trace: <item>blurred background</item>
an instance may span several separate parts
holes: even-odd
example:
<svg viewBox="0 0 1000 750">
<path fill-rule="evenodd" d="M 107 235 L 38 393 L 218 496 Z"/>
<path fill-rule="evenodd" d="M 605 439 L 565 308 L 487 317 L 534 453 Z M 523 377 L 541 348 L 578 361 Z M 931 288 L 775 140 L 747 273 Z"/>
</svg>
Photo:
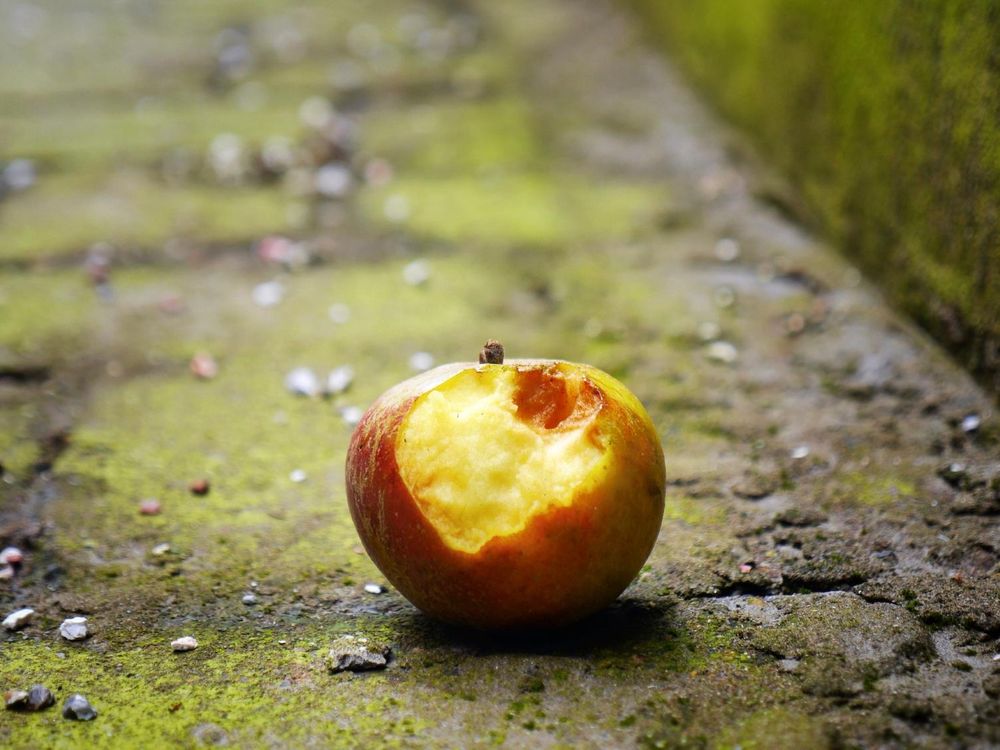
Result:
<svg viewBox="0 0 1000 750">
<path fill-rule="evenodd" d="M 84 691 L 102 715 L 71 737 L 84 744 L 281 746 L 502 745 L 517 747 L 823 747 L 995 741 L 997 598 L 998 221 L 1000 160 L 997 8 L 990 2 L 484 0 L 210 0 L 0 0 L 0 606 L 35 608 L 33 625 L 0 635 L 0 689 L 41 682 L 62 693 Z M 665 447 L 669 482 L 661 542 L 620 603 L 568 634 L 514 643 L 454 632 L 426 620 L 397 594 L 363 552 L 345 506 L 343 460 L 352 430 L 369 404 L 391 385 L 443 362 L 473 360 L 486 338 L 501 338 L 509 356 L 584 360 L 622 379 L 645 403 Z M 323 660 L 335 636 L 385 638 L 394 648 L 389 670 L 360 677 L 328 674 Z M 0 711 L 0 745 L 47 748 L 69 737 L 58 715 L 22 716 Z M 56 633 L 61 619 L 78 614 L 88 616 L 94 637 L 68 646 Z M 165 645 L 190 633 L 199 649 L 178 659 Z"/>
</svg>

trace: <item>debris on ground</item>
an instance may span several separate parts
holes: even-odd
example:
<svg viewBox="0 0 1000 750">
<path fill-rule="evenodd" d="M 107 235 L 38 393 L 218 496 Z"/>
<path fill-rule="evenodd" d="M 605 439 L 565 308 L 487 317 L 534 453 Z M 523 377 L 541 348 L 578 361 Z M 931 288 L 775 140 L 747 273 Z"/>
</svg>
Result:
<svg viewBox="0 0 1000 750">
<path fill-rule="evenodd" d="M 299 367 L 290 371 L 285 378 L 285 388 L 290 392 L 296 395 L 308 397 L 314 397 L 318 395 L 320 391 L 320 382 L 314 371 L 310 368 L 304 367 Z"/>
<path fill-rule="evenodd" d="M 435 361 L 433 355 L 427 352 L 420 351 L 413 353 L 409 359 L 409 365 L 411 369 L 417 372 L 423 372 L 433 368 Z"/>
<path fill-rule="evenodd" d="M 190 362 L 189 367 L 193 375 L 199 379 L 208 380 L 215 378 L 218 374 L 219 370 L 218 364 L 212 355 L 206 352 L 199 352 L 193 356 Z"/>
<path fill-rule="evenodd" d="M 738 358 L 738 351 L 734 345 L 726 341 L 713 341 L 706 347 L 706 356 L 713 361 L 725 364 L 733 364 Z"/>
<path fill-rule="evenodd" d="M 50 707 L 55 704 L 55 697 L 47 687 L 37 684 L 31 687 L 27 693 L 21 705 L 13 706 L 8 700 L 8 707 L 15 710 L 40 711 Z"/>
<path fill-rule="evenodd" d="M 8 710 L 27 710 L 29 692 L 22 690 L 9 690 L 4 695 L 5 705 Z"/>
<path fill-rule="evenodd" d="M 403 270 L 403 278 L 405 283 L 411 286 L 421 286 L 427 283 L 431 276 L 431 271 L 429 263 L 422 259 L 417 259 L 407 264 Z"/>
<path fill-rule="evenodd" d="M 84 696 L 78 693 L 74 693 L 67 698 L 63 706 L 62 713 L 63 717 L 73 720 L 88 721 L 95 719 L 98 713 Z"/>
<path fill-rule="evenodd" d="M 90 634 L 87 623 L 87 618 L 80 616 L 65 619 L 59 627 L 59 633 L 62 638 L 69 641 L 77 641 L 86 639 Z"/>
<path fill-rule="evenodd" d="M 270 281 L 259 284 L 252 289 L 252 299 L 257 306 L 264 308 L 269 308 L 278 305 L 283 299 L 285 295 L 285 287 L 278 281 Z"/>
<path fill-rule="evenodd" d="M 363 416 L 364 412 L 360 407 L 354 406 L 346 406 L 340 409 L 340 414 L 342 418 L 347 424 L 352 426 L 358 424 Z"/>
<path fill-rule="evenodd" d="M 19 630 L 29 624 L 35 614 L 35 610 L 31 608 L 22 608 L 12 612 L 6 616 L 1 625 L 7 630 L 12 631 Z"/>
<path fill-rule="evenodd" d="M 338 395 L 347 391 L 353 382 L 354 378 L 354 369 L 349 365 L 344 365 L 334 369 L 330 372 L 327 379 L 326 392 L 332 395 Z"/>
<path fill-rule="evenodd" d="M 392 652 L 388 645 L 378 643 L 363 636 L 345 635 L 335 640 L 329 651 L 326 662 L 330 672 L 335 673 L 346 671 L 358 672 L 384 669 L 387 665 Z"/>
<path fill-rule="evenodd" d="M 210 490 L 211 485 L 209 479 L 201 478 L 191 482 L 188 487 L 190 493 L 199 496 L 207 495 Z"/>
<path fill-rule="evenodd" d="M 198 646 L 198 642 L 193 636 L 184 636 L 172 641 L 170 645 L 175 652 L 185 652 L 195 650 Z"/>
</svg>

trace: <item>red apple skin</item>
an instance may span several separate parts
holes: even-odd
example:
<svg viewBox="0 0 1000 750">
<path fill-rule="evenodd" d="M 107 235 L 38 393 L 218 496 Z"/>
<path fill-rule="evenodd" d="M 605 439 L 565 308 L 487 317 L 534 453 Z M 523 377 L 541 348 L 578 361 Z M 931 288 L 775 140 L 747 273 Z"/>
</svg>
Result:
<svg viewBox="0 0 1000 750">
<path fill-rule="evenodd" d="M 426 519 L 400 476 L 395 450 L 397 433 L 417 397 L 475 364 L 447 364 L 398 384 L 382 395 L 366 412 L 352 436 L 346 463 L 347 497 L 351 515 L 368 554 L 386 577 L 407 599 L 426 614 L 449 623 L 487 630 L 516 630 L 558 627 L 582 618 L 608 605 L 627 587 L 648 557 L 660 530 L 664 507 L 665 473 L 662 449 L 651 420 L 635 396 L 611 376 L 591 366 L 572 364 L 599 390 L 601 403 L 596 419 L 615 454 L 606 477 L 577 494 L 570 506 L 559 507 L 533 517 L 521 532 L 493 538 L 473 554 L 448 547 L 432 524 Z M 547 360 L 510 360 L 504 365 L 536 370 L 558 364 Z"/>
</svg>

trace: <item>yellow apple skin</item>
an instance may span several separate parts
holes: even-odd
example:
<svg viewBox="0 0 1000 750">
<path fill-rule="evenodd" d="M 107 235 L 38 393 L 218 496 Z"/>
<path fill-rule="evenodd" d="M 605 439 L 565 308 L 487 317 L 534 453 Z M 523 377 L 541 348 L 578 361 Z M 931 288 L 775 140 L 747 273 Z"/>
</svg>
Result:
<svg viewBox="0 0 1000 750">
<path fill-rule="evenodd" d="M 351 514 L 367 553 L 390 582 L 414 605 L 432 617 L 454 624 L 487 630 L 516 630 L 560 627 L 606 607 L 627 587 L 646 560 L 659 534 L 664 508 L 665 476 L 663 453 L 656 431 L 638 399 L 619 381 L 594 367 L 547 360 L 509 360 L 506 364 L 486 366 L 516 368 L 520 373 L 556 366 L 576 368 L 598 392 L 600 404 L 594 423 L 612 454 L 605 470 L 578 487 L 569 506 L 556 507 L 531 517 L 521 532 L 492 538 L 473 554 L 449 547 L 423 513 L 401 477 L 395 447 L 399 429 L 417 398 L 465 370 L 483 366 L 458 362 L 442 366 L 398 384 L 382 395 L 366 412 L 352 436 L 346 463 L 347 498 Z"/>
</svg>

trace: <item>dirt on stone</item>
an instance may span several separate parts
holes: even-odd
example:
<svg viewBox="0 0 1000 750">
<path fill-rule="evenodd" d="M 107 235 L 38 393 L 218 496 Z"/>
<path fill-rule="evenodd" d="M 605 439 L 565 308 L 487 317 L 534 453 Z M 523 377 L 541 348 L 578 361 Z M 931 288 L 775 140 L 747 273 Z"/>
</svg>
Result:
<svg viewBox="0 0 1000 750">
<path fill-rule="evenodd" d="M 890 310 L 854 269 L 765 198 L 771 177 L 646 44 L 625 10 L 602 0 L 351 4 L 179 0 L 173 3 L 18 4 L 0 28 L 0 50 L 17 64 L 0 66 L 0 166 L 22 158 L 35 164 L 36 183 L 0 198 L 0 546 L 19 546 L 25 558 L 0 585 L 0 607 L 37 611 L 24 630 L 0 633 L 0 692 L 43 683 L 61 704 L 78 692 L 99 712 L 93 722 L 69 723 L 56 712 L 0 714 L 3 747 L 148 746 L 455 747 L 987 747 L 1000 743 L 997 502 L 1000 428 L 993 403 L 943 353 Z M 663 530 L 647 565 L 615 606 L 565 631 L 516 638 L 470 633 L 431 622 L 389 587 L 360 547 L 345 504 L 343 462 L 354 421 L 372 399 L 428 362 L 467 361 L 487 338 L 503 340 L 509 356 L 584 360 L 621 378 L 646 404 L 666 450 L 668 488 Z M 345 636 L 385 645 L 386 669 L 330 674 L 327 655 Z M 85 614 L 93 636 L 69 643 L 58 636 L 61 621 Z M 311 370 L 319 387 L 302 396 L 285 387 L 289 372 Z M 186 635 L 199 647 L 178 657 L 168 644 Z M 191 372 L 194 357 L 210 356 L 212 377 Z M 156 516 L 137 512 L 146 498 L 160 503 Z"/>
</svg>

